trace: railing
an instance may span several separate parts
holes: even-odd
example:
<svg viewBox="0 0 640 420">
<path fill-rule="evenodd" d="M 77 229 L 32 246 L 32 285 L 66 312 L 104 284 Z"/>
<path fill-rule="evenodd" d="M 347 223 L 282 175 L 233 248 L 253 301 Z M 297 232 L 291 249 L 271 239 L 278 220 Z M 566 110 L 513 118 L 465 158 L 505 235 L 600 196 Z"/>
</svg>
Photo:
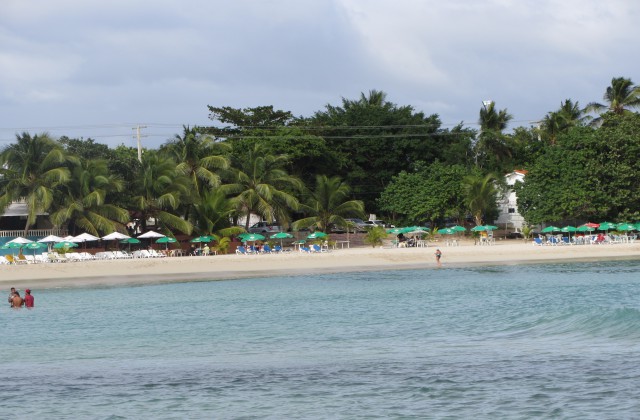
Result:
<svg viewBox="0 0 640 420">
<path fill-rule="evenodd" d="M 45 237 L 49 235 L 63 236 L 67 236 L 67 230 L 60 228 L 53 228 L 49 229 L 34 229 L 28 230 L 26 236 L 24 230 L 8 230 L 0 231 L 0 237 L 3 238 L 9 237 L 12 238 L 20 236 L 33 237 Z"/>
</svg>

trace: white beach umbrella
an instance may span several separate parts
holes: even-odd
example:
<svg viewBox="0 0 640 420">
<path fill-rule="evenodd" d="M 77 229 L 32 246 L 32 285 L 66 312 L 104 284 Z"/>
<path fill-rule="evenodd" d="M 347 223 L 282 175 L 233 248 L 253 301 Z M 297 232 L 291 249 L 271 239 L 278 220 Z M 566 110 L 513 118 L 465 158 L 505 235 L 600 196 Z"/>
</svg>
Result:
<svg viewBox="0 0 640 420">
<path fill-rule="evenodd" d="M 22 237 L 18 237 L 7 242 L 7 243 L 26 244 L 34 242 L 30 240 Z"/>
<path fill-rule="evenodd" d="M 119 240 L 128 239 L 131 237 L 119 232 L 114 232 L 112 233 L 102 237 L 102 239 L 106 241 L 113 240 Z"/>
<path fill-rule="evenodd" d="M 55 235 L 50 235 L 37 241 L 37 242 L 42 243 L 55 243 L 64 241 L 64 239 Z"/>
<path fill-rule="evenodd" d="M 149 231 L 138 236 L 139 239 L 152 238 L 159 238 L 167 236 L 154 231 Z"/>
<path fill-rule="evenodd" d="M 91 241 L 96 241 L 100 239 L 100 238 L 90 234 L 87 233 L 83 233 L 79 235 L 74 237 L 69 241 L 79 243 Z"/>
<path fill-rule="evenodd" d="M 74 236 L 71 235 L 69 235 L 65 237 L 59 242 L 65 241 L 70 242 L 74 239 Z"/>
</svg>

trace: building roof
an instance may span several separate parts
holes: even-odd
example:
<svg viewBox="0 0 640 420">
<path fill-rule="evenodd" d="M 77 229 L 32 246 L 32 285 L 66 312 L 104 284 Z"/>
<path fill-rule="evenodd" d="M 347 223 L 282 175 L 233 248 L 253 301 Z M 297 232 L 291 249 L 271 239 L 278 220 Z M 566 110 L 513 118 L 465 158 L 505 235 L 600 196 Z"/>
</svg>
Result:
<svg viewBox="0 0 640 420">
<path fill-rule="evenodd" d="M 28 212 L 27 204 L 23 202 L 17 203 L 11 203 L 7 208 L 3 214 L 0 214 L 0 216 L 4 217 L 27 216 Z"/>
</svg>

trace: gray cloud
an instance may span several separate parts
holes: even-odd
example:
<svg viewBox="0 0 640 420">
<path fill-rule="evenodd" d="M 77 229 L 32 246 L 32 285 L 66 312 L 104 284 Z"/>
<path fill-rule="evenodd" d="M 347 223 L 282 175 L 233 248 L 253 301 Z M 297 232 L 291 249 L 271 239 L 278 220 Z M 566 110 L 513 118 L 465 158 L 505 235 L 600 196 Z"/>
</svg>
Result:
<svg viewBox="0 0 640 420">
<path fill-rule="evenodd" d="M 600 99 L 612 76 L 626 76 L 639 83 L 638 60 L 627 47 L 638 37 L 639 6 L 633 1 L 615 0 L 605 3 L 589 0 L 577 1 L 453 0 L 446 2 L 430 0 L 336 0 L 210 1 L 156 1 L 4 0 L 0 8 L 0 110 L 3 116 L 0 131 L 0 146 L 12 140 L 19 129 L 94 138 L 112 145 L 123 143 L 133 145 L 131 127 L 138 122 L 149 124 L 147 144 L 155 146 L 179 132 L 181 124 L 207 124 L 207 105 L 245 107 L 269 104 L 306 116 L 330 103 L 338 105 L 341 97 L 353 98 L 372 89 L 385 90 L 390 101 L 429 113 L 439 113 L 444 123 L 475 123 L 482 99 L 494 99 L 499 108 L 507 108 L 523 125 L 556 108 L 567 97 L 584 103 Z"/>
</svg>

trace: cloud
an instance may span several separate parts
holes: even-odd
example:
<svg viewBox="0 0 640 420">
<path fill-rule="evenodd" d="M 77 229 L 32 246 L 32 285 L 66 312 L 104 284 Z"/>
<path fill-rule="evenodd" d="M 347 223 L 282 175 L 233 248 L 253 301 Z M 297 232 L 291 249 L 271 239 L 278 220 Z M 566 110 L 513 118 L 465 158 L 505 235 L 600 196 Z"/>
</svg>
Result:
<svg viewBox="0 0 640 420">
<path fill-rule="evenodd" d="M 638 81 L 639 59 L 630 53 L 629 46 L 638 36 L 639 3 L 629 0 L 596 1 L 470 0 L 310 0 L 232 1 L 160 0 L 156 1 L 98 0 L 3 0 L 0 10 L 0 108 L 7 128 L 159 122 L 171 126 L 154 141 L 179 133 L 179 124 L 207 124 L 207 105 L 245 107 L 269 104 L 307 117 L 328 103 L 339 104 L 342 97 L 353 98 L 372 89 L 384 90 L 392 103 L 414 106 L 415 110 L 440 114 L 444 123 L 475 122 L 483 99 L 495 100 L 499 108 L 508 108 L 517 121 L 539 119 L 566 98 L 587 102 L 599 99 L 613 76 L 626 76 Z M 67 134 L 89 137 L 93 134 L 84 128 Z M 13 135 L 0 127 L 0 141 Z"/>
</svg>

